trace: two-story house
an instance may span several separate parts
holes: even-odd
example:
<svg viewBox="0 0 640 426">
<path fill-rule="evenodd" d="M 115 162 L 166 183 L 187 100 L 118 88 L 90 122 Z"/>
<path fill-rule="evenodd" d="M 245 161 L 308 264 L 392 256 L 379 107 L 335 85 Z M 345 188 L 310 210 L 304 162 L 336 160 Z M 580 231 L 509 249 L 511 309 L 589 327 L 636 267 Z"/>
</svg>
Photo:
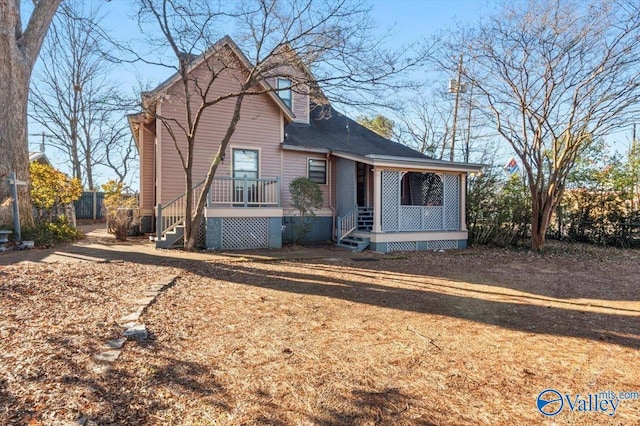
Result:
<svg viewBox="0 0 640 426">
<path fill-rule="evenodd" d="M 412 250 L 464 248 L 467 240 L 465 212 L 466 175 L 481 172 L 481 165 L 434 160 L 406 146 L 381 137 L 327 105 L 315 106 L 307 92 L 298 86 L 292 91 L 292 81 L 284 76 L 275 76 L 262 83 L 279 90 L 246 97 L 242 106 L 241 117 L 212 184 L 204 214 L 206 223 L 201 231 L 202 243 L 207 249 L 277 248 L 292 238 L 292 228 L 297 219 L 291 205 L 289 185 L 294 178 L 305 176 L 317 182 L 323 193 L 323 206 L 315 211 L 312 230 L 306 237 L 313 241 L 333 241 L 360 250 L 367 248 L 381 252 Z M 173 140 L 158 116 L 178 122 L 186 116 L 179 75 L 174 75 L 154 90 L 143 95 L 148 108 L 156 114 L 140 113 L 128 117 L 140 156 L 140 206 L 143 217 L 142 231 L 155 232 L 158 247 L 167 247 L 180 241 L 183 222 L 185 178 Z M 232 98 L 206 109 L 200 124 L 194 158 L 194 182 L 202 181 L 228 127 L 234 103 Z M 219 76 L 211 96 L 234 91 L 238 80 L 230 69 L 225 76 Z M 250 65 L 231 39 L 226 37 L 218 42 L 237 54 L 239 62 Z M 191 73 L 207 73 L 205 54 L 193 61 Z"/>
</svg>

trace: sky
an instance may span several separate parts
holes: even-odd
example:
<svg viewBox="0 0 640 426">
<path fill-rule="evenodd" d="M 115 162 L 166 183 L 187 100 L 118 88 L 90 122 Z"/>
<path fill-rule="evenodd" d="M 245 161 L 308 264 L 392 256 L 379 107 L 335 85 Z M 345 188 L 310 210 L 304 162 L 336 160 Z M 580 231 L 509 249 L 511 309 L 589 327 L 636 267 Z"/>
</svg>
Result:
<svg viewBox="0 0 640 426">
<path fill-rule="evenodd" d="M 389 45 L 404 45 L 434 35 L 439 32 L 456 26 L 475 23 L 479 18 L 487 14 L 496 3 L 491 0 L 372 0 L 372 17 L 378 26 L 380 32 L 385 33 L 391 28 L 391 36 L 386 40 Z M 112 0 L 102 3 L 102 11 L 105 15 L 103 26 L 118 38 L 124 40 L 130 39 L 138 27 L 133 17 L 135 12 L 132 0 Z M 120 81 L 121 89 L 134 91 L 139 85 L 139 80 L 155 86 L 170 76 L 170 70 L 153 68 L 142 63 L 130 66 L 123 66 L 115 70 L 113 77 Z M 46 148 L 46 154 L 54 166 L 70 174 L 70 168 L 61 154 L 52 148 Z M 37 125 L 31 124 L 29 130 L 30 151 L 39 151 L 41 137 L 33 135 L 41 131 Z M 110 176 L 104 170 L 97 180 L 101 183 L 105 182 Z M 137 177 L 132 177 L 131 186 L 135 189 L 137 185 Z"/>
</svg>

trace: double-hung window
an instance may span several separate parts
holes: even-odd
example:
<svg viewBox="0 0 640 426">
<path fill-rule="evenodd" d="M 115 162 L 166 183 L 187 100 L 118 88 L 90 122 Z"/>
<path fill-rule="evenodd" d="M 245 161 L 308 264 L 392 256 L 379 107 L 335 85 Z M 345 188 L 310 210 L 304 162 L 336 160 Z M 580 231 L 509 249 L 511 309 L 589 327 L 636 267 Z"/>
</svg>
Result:
<svg viewBox="0 0 640 426">
<path fill-rule="evenodd" d="M 277 92 L 279 96 L 286 105 L 292 110 L 292 92 L 291 88 L 292 84 L 291 80 L 284 78 L 279 77 L 276 79 L 277 87 L 278 91 Z"/>
<path fill-rule="evenodd" d="M 259 178 L 259 150 L 236 149 L 232 149 L 232 175 L 235 180 L 234 202 L 251 203 L 255 203 L 257 196 L 256 190 L 258 185 L 257 179 Z M 245 178 L 246 180 L 246 188 L 245 185 Z"/>
</svg>

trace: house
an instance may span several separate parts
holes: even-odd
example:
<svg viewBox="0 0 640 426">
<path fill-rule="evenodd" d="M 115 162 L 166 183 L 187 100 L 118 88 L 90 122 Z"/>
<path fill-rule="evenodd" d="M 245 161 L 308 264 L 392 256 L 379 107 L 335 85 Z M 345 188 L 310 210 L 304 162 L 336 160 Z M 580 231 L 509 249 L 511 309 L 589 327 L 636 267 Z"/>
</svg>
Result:
<svg viewBox="0 0 640 426">
<path fill-rule="evenodd" d="M 281 90 L 245 97 L 240 120 L 213 181 L 204 214 L 206 223 L 200 232 L 203 245 L 210 249 L 278 248 L 290 239 L 296 219 L 288 189 L 291 180 L 304 175 L 318 183 L 325 197 L 322 207 L 316 211 L 312 231 L 307 237 L 310 241 L 334 241 L 357 250 L 368 248 L 380 252 L 411 250 L 464 248 L 467 240 L 465 212 L 466 175 L 481 171 L 482 166 L 435 160 L 400 144 L 381 137 L 327 105 L 315 106 L 305 85 L 298 85 L 294 91 L 289 77 L 275 75 L 264 84 Z M 144 96 L 148 109 L 155 112 L 129 115 L 129 121 L 140 155 L 140 198 L 143 232 L 155 233 L 157 247 L 167 247 L 181 240 L 184 220 L 185 180 L 173 140 L 157 115 L 180 121 L 185 115 L 185 104 L 182 100 L 179 78 L 175 75 Z M 232 98 L 208 108 L 201 121 L 194 156 L 194 182 L 202 181 L 228 126 L 234 104 Z M 238 84 L 233 72 L 243 72 L 235 68 L 222 75 L 213 90 L 217 96 L 231 90 Z M 249 63 L 230 38 L 226 37 L 217 43 L 237 56 L 239 63 Z M 206 73 L 206 53 L 193 61 L 190 73 Z M 200 185 L 193 191 L 199 193 Z"/>
<path fill-rule="evenodd" d="M 35 162 L 46 165 L 51 165 L 51 164 L 44 152 L 29 152 L 29 161 L 30 163 Z"/>
</svg>

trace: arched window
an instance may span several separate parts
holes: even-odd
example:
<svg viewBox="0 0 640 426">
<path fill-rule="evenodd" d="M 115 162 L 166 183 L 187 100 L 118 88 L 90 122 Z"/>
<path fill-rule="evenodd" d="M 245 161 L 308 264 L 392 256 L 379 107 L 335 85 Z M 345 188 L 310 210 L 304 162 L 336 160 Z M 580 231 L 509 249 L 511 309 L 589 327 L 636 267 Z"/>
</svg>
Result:
<svg viewBox="0 0 640 426">
<path fill-rule="evenodd" d="M 402 194 L 401 205 L 427 206 L 443 206 L 443 181 L 440 175 L 433 173 L 407 172 L 402 179 Z"/>
</svg>

